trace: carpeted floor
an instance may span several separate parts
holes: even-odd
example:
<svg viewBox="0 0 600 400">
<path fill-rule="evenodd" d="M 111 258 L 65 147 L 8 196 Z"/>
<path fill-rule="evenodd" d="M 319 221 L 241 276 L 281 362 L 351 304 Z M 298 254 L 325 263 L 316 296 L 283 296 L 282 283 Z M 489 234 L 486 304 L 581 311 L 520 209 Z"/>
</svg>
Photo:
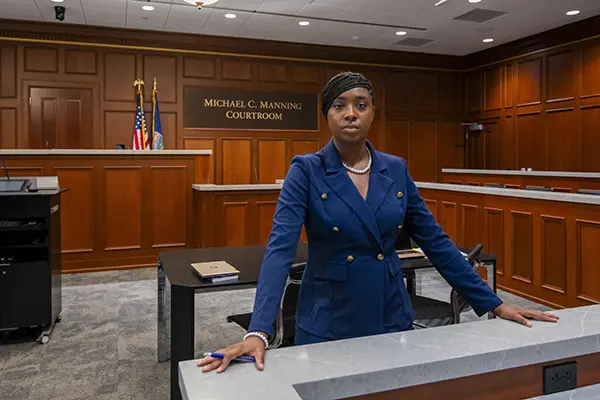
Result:
<svg viewBox="0 0 600 400">
<path fill-rule="evenodd" d="M 156 360 L 156 330 L 157 286 L 155 269 L 144 270 L 68 275 L 63 276 L 63 303 L 62 320 L 55 328 L 50 343 L 42 346 L 34 342 L 10 343 L 10 335 L 0 336 L 0 400 L 72 400 L 76 399 L 117 400 L 137 399 L 144 400 L 169 399 L 169 362 L 159 364 Z M 196 330 L 197 352 L 217 350 L 240 339 L 245 332 L 234 324 L 224 322 L 227 315 L 251 311 L 254 289 L 196 295 Z M 447 300 L 451 289 L 433 270 L 423 274 L 420 293 L 430 297 Z M 544 310 L 548 309 L 501 291 L 500 296 L 507 302 Z M 469 312 L 464 314 L 464 322 L 476 320 L 476 314 Z"/>
</svg>

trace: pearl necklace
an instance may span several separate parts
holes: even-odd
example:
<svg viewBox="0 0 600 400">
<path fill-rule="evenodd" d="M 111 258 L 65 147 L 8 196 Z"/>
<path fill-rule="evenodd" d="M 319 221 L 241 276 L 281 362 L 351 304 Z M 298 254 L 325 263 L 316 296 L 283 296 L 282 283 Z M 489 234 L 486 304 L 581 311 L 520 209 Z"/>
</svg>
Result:
<svg viewBox="0 0 600 400">
<path fill-rule="evenodd" d="M 371 154 L 367 146 L 366 148 L 368 156 L 368 162 L 367 166 L 363 169 L 358 169 L 351 167 L 346 164 L 342 162 L 342 163 L 346 170 L 347 170 L 355 174 L 361 175 L 366 173 L 370 170 L 372 163 L 372 159 Z"/>
</svg>

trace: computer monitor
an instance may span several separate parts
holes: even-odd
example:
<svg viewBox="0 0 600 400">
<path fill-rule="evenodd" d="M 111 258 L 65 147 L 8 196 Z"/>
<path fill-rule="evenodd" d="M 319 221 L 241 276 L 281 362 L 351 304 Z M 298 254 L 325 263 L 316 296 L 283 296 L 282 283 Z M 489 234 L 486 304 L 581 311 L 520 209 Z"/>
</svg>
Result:
<svg viewBox="0 0 600 400">
<path fill-rule="evenodd" d="M 0 180 L 0 193 L 5 192 L 21 192 L 26 190 L 29 180 L 25 179 L 9 179 L 5 180 Z"/>
</svg>

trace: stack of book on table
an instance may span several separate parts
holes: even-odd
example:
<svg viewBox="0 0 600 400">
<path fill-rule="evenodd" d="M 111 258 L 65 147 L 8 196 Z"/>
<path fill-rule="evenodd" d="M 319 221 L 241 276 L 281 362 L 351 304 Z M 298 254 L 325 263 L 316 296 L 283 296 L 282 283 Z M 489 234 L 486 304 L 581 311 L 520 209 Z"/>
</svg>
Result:
<svg viewBox="0 0 600 400">
<path fill-rule="evenodd" d="M 194 272 L 195 273 L 202 278 L 210 281 L 213 283 L 219 283 L 239 280 L 239 270 L 238 270 L 230 264 L 225 261 L 208 261 L 210 262 L 192 263 L 191 265 Z"/>
</svg>

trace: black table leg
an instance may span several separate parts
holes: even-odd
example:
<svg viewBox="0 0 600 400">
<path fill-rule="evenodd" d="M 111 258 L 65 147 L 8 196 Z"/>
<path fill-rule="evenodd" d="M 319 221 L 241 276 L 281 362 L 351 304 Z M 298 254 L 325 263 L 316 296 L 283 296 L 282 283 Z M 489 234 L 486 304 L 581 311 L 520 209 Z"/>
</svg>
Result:
<svg viewBox="0 0 600 400">
<path fill-rule="evenodd" d="M 171 400 L 181 400 L 182 397 L 179 386 L 178 371 L 178 365 L 180 361 L 190 360 L 194 358 L 195 346 L 195 310 L 194 297 L 195 291 L 191 288 L 171 285 L 171 376 L 170 382 L 171 394 Z"/>
</svg>

